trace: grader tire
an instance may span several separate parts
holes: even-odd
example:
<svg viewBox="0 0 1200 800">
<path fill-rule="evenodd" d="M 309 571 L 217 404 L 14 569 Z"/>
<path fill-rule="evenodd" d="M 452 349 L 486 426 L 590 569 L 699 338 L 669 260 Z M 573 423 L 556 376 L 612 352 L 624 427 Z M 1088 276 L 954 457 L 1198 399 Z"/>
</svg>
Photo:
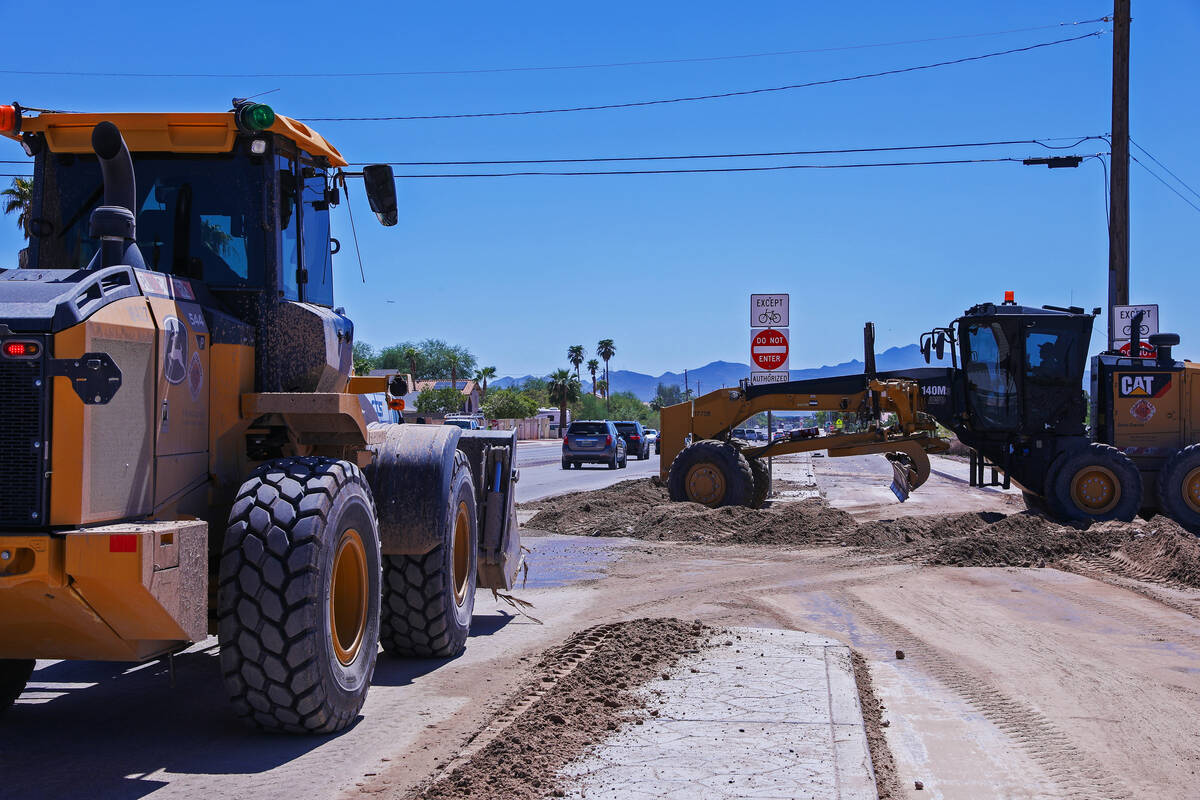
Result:
<svg viewBox="0 0 1200 800">
<path fill-rule="evenodd" d="M 698 502 L 713 508 L 732 505 L 751 506 L 755 492 L 754 476 L 748 461 L 733 445 L 717 440 L 700 440 L 685 447 L 673 460 L 668 476 L 668 493 L 673 501 Z"/>
<path fill-rule="evenodd" d="M 1068 520 L 1088 521 L 1119 520 L 1130 522 L 1140 509 L 1143 495 L 1143 487 L 1140 472 L 1130 459 L 1115 447 L 1099 443 L 1093 443 L 1068 457 L 1056 468 L 1052 484 L 1052 493 L 1047 504 L 1052 511 Z"/>
<path fill-rule="evenodd" d="M 478 525 L 474 486 L 469 466 L 462 451 L 456 451 L 446 510 L 448 518 L 443 542 L 424 555 L 393 555 L 384 557 L 383 608 L 380 641 L 386 653 L 402 657 L 445 658 L 459 655 L 465 648 L 473 612 L 477 575 Z"/>
<path fill-rule="evenodd" d="M 763 506 L 770 492 L 771 486 L 771 476 L 767 466 L 756 458 L 747 459 L 752 473 L 754 486 L 751 507 L 757 509 Z"/>
<path fill-rule="evenodd" d="M 34 659 L 0 659 L 0 716 L 4 713 L 16 700 L 23 691 L 34 670 L 35 663 Z"/>
<path fill-rule="evenodd" d="M 236 715 L 262 729 L 295 733 L 324 734 L 342 731 L 355 720 L 364 703 L 376 661 L 379 626 L 381 572 L 376 510 L 368 484 L 358 467 L 346 461 L 315 457 L 278 459 L 256 468 L 241 487 L 231 511 L 221 556 L 217 602 L 221 669 Z"/>
<path fill-rule="evenodd" d="M 1192 444 L 1174 453 L 1167 461 L 1158 476 L 1157 487 L 1159 506 L 1163 511 L 1191 532 L 1200 534 L 1200 444 Z"/>
</svg>

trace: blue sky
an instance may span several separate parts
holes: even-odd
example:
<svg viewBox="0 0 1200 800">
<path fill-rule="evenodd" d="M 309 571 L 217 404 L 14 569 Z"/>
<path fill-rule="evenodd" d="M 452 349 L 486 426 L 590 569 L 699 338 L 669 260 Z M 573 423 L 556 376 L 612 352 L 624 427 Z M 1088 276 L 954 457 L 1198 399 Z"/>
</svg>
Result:
<svg viewBox="0 0 1200 800">
<path fill-rule="evenodd" d="M 863 321 L 876 321 L 879 348 L 915 342 L 919 333 L 1011 288 L 1022 302 L 1097 306 L 1106 303 L 1107 242 L 1101 168 L 1095 159 L 1072 171 L 1003 164 L 740 174 L 401 180 L 399 225 L 385 230 L 374 223 L 359 189 L 354 204 L 368 281 L 362 285 L 350 246 L 335 258 L 338 299 L 356 321 L 358 337 L 376 345 L 435 336 L 465 345 L 502 374 L 545 373 L 564 364 L 567 345 L 614 338 L 618 353 L 612 367 L 658 373 L 717 360 L 748 361 L 748 293 L 791 291 L 793 366 L 835 363 L 859 354 Z M 2 69 L 163 73 L 247 73 L 448 70 L 703 57 L 866 44 L 1004 30 L 1100 17 L 1111 10 L 1102 2 L 864 3 L 779 3 L 433 4 L 360 3 L 334 9 L 326 3 L 207 4 L 199 18 L 185 4 L 125 3 L 118 16 L 105 6 L 78 7 L 52 37 L 10 36 Z M 1099 135 L 1109 132 L 1111 35 L 1056 47 L 930 71 L 787 92 L 635 109 L 486 119 L 314 124 L 353 161 L 471 160 L 774 151 Z M 6 75 L 7 94 L 27 105 L 95 110 L 224 110 L 232 97 L 279 88 L 262 99 L 291 117 L 456 113 L 572 106 L 741 90 L 924 64 L 1063 38 L 1107 26 L 1094 25 L 838 52 L 618 68 L 352 79 L 132 79 Z M 1198 190 L 1200 5 L 1191 0 L 1134 3 L 1132 66 L 1132 136 Z M 1132 169 L 1132 300 L 1160 303 L 1162 327 L 1182 334 L 1184 356 L 1200 352 L 1198 241 L 1200 215 L 1135 165 Z M 4 15 L 11 32 L 44 27 L 44 10 L 9 3 Z M 1044 155 L 1036 145 L 1019 145 L 916 158 Z M 14 253 L 21 243 L 12 219 L 0 226 L 0 252 Z M 350 244 L 345 206 L 335 212 L 334 235 Z M 821 163 L 816 157 L 762 159 L 762 164 Z M 1107 145 L 1090 141 L 1073 152 L 1099 152 Z"/>
</svg>

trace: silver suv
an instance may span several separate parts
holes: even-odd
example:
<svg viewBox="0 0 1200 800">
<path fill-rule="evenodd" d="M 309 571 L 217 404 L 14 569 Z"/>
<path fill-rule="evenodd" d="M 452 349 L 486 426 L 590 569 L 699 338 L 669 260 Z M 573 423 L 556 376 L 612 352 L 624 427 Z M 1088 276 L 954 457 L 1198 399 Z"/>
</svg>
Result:
<svg viewBox="0 0 1200 800">
<path fill-rule="evenodd" d="M 625 441 L 611 421 L 581 420 L 570 423 L 562 444 L 562 469 L 568 469 L 572 467 L 579 468 L 585 463 L 597 463 L 606 464 L 609 469 L 625 468 L 627 463 L 626 447 Z"/>
</svg>

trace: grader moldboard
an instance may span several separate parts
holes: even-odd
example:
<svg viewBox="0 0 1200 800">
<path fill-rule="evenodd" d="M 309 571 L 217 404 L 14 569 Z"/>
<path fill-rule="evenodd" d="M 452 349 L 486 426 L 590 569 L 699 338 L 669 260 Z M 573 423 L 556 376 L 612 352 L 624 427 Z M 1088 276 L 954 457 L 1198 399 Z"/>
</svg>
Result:
<svg viewBox="0 0 1200 800">
<path fill-rule="evenodd" d="M 356 718 L 365 700 L 379 647 L 398 656 L 447 657 L 465 648 L 476 587 L 511 588 L 521 560 L 513 502 L 515 436 L 511 433 L 380 422 L 364 394 L 404 395 L 403 378 L 350 377 L 353 324 L 333 302 L 329 208 L 340 201 L 335 171 L 347 162 L 320 134 L 261 105 L 237 100 L 231 113 L 24 115 L 19 107 L 0 107 L 0 127 L 35 157 L 28 265 L 0 272 L 0 399 L 5 417 L 0 452 L 0 712 L 20 694 L 38 658 L 142 661 L 165 657 L 217 632 L 223 678 L 236 714 L 261 728 L 302 733 L 339 732 Z M 398 221 L 391 167 L 374 165 L 363 170 L 370 205 L 386 226 Z"/>
<path fill-rule="evenodd" d="M 1021 307 L 1009 292 L 1003 304 L 977 304 L 948 326 L 923 334 L 920 347 L 928 364 L 934 350 L 941 361 L 949 347 L 952 366 L 875 372 L 873 324 L 865 329 L 865 374 L 718 390 L 662 411 L 662 457 L 660 474 L 673 498 L 711 505 L 762 505 L 770 489 L 763 457 L 826 449 L 830 457 L 880 453 L 893 462 L 893 490 L 901 503 L 930 476 L 928 453 L 945 449 L 948 443 L 936 436 L 936 422 L 946 427 L 970 448 L 971 485 L 1019 485 L 1028 506 L 1060 520 L 1130 520 L 1137 514 L 1165 513 L 1190 530 L 1200 532 L 1200 364 L 1174 360 L 1171 348 L 1180 342 L 1175 334 L 1155 334 L 1144 347 L 1135 327 L 1129 355 L 1121 351 L 1104 352 L 1090 359 L 1090 427 L 1088 423 L 1088 397 L 1082 389 L 1094 316 L 1077 307 Z M 867 431 L 757 446 L 731 438 L 731 430 L 753 415 L 768 410 L 831 410 L 858 414 Z M 884 425 L 884 411 L 895 417 Z"/>
</svg>

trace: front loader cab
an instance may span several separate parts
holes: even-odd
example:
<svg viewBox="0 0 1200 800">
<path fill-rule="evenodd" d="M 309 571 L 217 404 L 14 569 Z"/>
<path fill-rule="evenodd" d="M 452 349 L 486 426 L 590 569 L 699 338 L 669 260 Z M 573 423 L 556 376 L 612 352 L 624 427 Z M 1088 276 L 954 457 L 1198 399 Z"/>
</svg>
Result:
<svg viewBox="0 0 1200 800">
<path fill-rule="evenodd" d="M 966 433 L 988 435 L 1048 434 L 1071 436 L 1083 436 L 1086 405 L 1082 389 L 1083 375 L 1087 362 L 1093 317 L 1079 308 L 1025 307 L 1009 301 L 1001 305 L 986 303 L 969 308 L 954 324 L 961 357 L 960 385 L 964 391 L 966 418 L 962 423 Z"/>
</svg>

